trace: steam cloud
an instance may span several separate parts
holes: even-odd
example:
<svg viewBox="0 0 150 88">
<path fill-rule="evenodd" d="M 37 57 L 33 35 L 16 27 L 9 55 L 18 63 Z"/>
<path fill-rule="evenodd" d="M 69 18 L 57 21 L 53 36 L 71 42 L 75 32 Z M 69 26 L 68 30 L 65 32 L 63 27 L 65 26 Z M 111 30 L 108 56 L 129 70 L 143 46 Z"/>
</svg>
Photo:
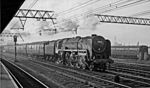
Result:
<svg viewBox="0 0 150 88">
<path fill-rule="evenodd" d="M 70 31 L 77 31 L 77 30 L 79 26 L 78 21 L 76 21 L 69 19 L 63 19 L 61 24 L 59 26 L 59 31 L 63 32 Z"/>
<path fill-rule="evenodd" d="M 32 34 L 29 32 L 23 32 L 22 31 L 21 36 L 26 37 L 30 36 Z"/>
<path fill-rule="evenodd" d="M 82 29 L 91 30 L 96 30 L 97 28 L 98 23 L 99 24 L 98 18 L 93 16 L 87 16 L 89 17 L 86 16 L 83 18 L 83 21 L 81 21 L 80 25 L 81 23 L 81 26 Z"/>
<path fill-rule="evenodd" d="M 63 32 L 69 32 L 69 31 L 73 33 L 77 33 L 77 30 L 83 30 L 81 29 L 92 30 L 96 30 L 97 28 L 98 22 L 99 24 L 98 18 L 93 16 L 88 16 L 90 17 L 85 16 L 85 18 L 84 16 L 82 21 L 82 19 L 80 20 L 64 19 L 60 20 L 60 22 L 59 22 L 55 25 L 56 27 L 56 33 Z M 55 34 L 55 30 L 54 30 L 55 28 L 53 24 L 51 23 L 53 22 L 45 21 L 41 21 L 38 26 L 36 32 L 37 30 L 39 34 L 42 35 L 42 34 L 45 35 L 51 35 Z M 29 34 L 24 34 L 27 35 Z"/>
</svg>

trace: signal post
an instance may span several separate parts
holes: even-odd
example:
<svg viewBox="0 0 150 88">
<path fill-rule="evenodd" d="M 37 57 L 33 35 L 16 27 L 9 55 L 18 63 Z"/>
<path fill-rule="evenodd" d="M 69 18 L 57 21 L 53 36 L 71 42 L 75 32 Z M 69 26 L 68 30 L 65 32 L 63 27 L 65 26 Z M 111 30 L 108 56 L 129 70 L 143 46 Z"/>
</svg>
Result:
<svg viewBox="0 0 150 88">
<path fill-rule="evenodd" d="M 18 61 L 16 60 L 17 58 L 16 59 L 17 53 L 16 52 L 16 48 L 17 36 L 15 35 L 12 37 L 14 38 L 15 48 L 15 58 L 14 62 Z"/>
</svg>

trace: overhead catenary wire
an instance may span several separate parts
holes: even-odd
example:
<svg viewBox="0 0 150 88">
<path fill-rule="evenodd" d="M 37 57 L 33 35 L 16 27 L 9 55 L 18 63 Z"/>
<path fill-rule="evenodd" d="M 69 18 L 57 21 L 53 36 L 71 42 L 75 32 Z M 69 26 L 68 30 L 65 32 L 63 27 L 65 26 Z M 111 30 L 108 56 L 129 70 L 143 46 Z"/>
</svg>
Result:
<svg viewBox="0 0 150 88">
<path fill-rule="evenodd" d="M 102 0 L 90 0 L 88 1 L 87 1 L 77 6 L 71 8 L 67 10 L 59 12 L 58 14 L 63 14 L 72 12 L 72 11 L 80 9 L 84 7 L 95 3 L 100 1 Z"/>
<path fill-rule="evenodd" d="M 136 4 L 137 5 L 142 3 L 149 2 L 149 0 L 141 0 L 143 1 L 139 0 L 121 0 L 120 2 L 116 1 L 118 2 L 111 3 L 107 5 L 100 7 L 97 8 L 92 10 L 92 11 L 93 12 L 95 12 L 99 11 L 100 13 L 98 14 L 102 14 L 110 11 L 114 11 L 120 9 L 122 9 L 124 7 L 132 6 Z M 92 13 L 91 12 L 91 11 L 85 11 L 87 12 L 82 12 L 82 14 L 77 15 L 73 15 L 69 17 L 67 15 L 67 18 L 72 19 L 78 18 L 84 16 L 86 13 L 86 15 L 90 15 L 94 13 Z M 65 23 L 63 22 L 62 22 L 60 23 Z M 101 13 L 100 11 L 101 9 Z"/>
<path fill-rule="evenodd" d="M 95 10 L 91 10 L 94 12 L 98 11 L 103 9 L 104 11 L 103 10 L 103 14 L 104 12 L 108 12 L 116 9 L 117 8 L 117 9 L 121 7 L 128 6 L 128 5 L 136 3 L 142 1 L 140 0 L 137 1 L 138 0 L 120 0 L 118 1 L 117 1 L 113 3 L 111 3 L 102 7 L 94 9 Z M 75 10 L 81 9 L 81 7 L 85 6 L 90 5 L 96 2 L 100 1 L 102 0 L 95 0 L 97 1 L 93 0 L 89 0 L 77 6 L 72 8 L 65 11 L 62 11 L 62 13 L 60 12 L 58 15 L 64 13 L 65 12 L 67 14 Z M 36 4 L 38 0 L 34 0 L 33 2 L 29 7 L 30 9 Z M 116 6 L 116 8 L 111 9 L 107 10 L 104 9 L 106 9 L 111 7 L 112 8 L 115 4 Z M 87 11 L 88 12 L 83 12 L 82 15 L 83 13 L 89 15 L 91 11 Z M 79 17 L 76 15 L 72 15 L 74 16 L 70 16 L 69 18 Z M 131 2 L 131 1 L 135 1 L 137 2 L 130 3 L 126 5 L 125 2 L 126 3 Z M 119 5 L 120 5 L 124 3 L 125 5 L 119 7 Z M 146 0 L 141 0 L 144 1 Z M 93 1 L 95 2 L 90 2 Z"/>
<path fill-rule="evenodd" d="M 150 1 L 148 0 L 119 0 L 113 3 L 111 3 L 107 5 L 103 6 L 99 8 L 93 9 L 92 11 L 95 12 L 99 12 L 100 14 L 113 11 L 123 8 L 126 8 L 132 5 L 133 6 L 138 3 L 142 3 L 143 2 L 144 4 L 144 1 Z M 59 14 L 68 14 L 76 10 L 81 10 L 83 7 L 91 5 L 99 1 L 102 1 L 100 0 L 89 0 L 87 1 L 82 3 L 77 6 L 74 7 L 67 10 L 63 11 L 59 13 L 58 12 L 58 16 L 62 16 Z M 72 19 L 79 17 L 81 17 L 85 15 L 90 15 L 91 13 L 91 11 L 85 11 L 87 12 L 83 12 L 82 14 L 76 15 L 71 15 L 71 16 L 67 18 Z M 38 1 L 39 0 L 34 0 L 33 3 L 29 6 L 30 10 L 33 6 L 34 8 L 34 6 Z"/>
<path fill-rule="evenodd" d="M 150 15 L 150 10 L 144 10 L 146 11 L 139 12 L 132 15 L 130 16 L 139 16 L 146 15 Z"/>
<path fill-rule="evenodd" d="M 68 10 L 64 11 L 62 13 L 60 13 L 61 14 L 65 12 L 67 14 L 66 12 L 70 13 L 71 12 L 75 10 L 77 10 L 80 9 L 82 6 L 87 6 L 87 5 L 90 5 L 98 1 L 101 1 L 101 0 L 97 0 L 95 1 L 95 0 L 89 0 L 79 5 L 80 5 L 67 10 Z M 117 8 L 118 9 L 118 8 L 121 8 L 119 7 L 119 4 L 127 3 L 127 2 L 135 1 L 135 0 L 120 0 L 113 3 L 111 3 L 110 4 L 106 6 L 106 8 L 105 8 L 105 6 L 100 8 L 97 8 L 93 10 L 92 11 L 98 11 L 99 9 L 103 9 L 104 8 L 106 9 L 107 7 L 111 7 L 115 5 L 117 5 L 115 9 Z M 30 4 L 28 8 L 31 9 L 39 0 L 34 0 L 33 3 Z M 145 0 L 138 0 L 138 1 L 136 0 L 137 2 L 130 3 L 130 4 L 133 4 L 138 2 L 145 1 Z M 112 11 L 113 9 L 109 10 L 106 11 L 106 12 Z M 129 4 L 128 5 L 125 5 L 120 7 L 125 7 L 125 6 L 128 6 Z M 94 2 L 91 2 L 91 1 L 94 1 Z M 72 15 L 71 17 L 73 17 Z M 88 13 L 88 12 L 85 12 Z M 79 8 L 79 7 L 81 7 Z M 69 12 L 68 11 L 69 11 Z M 90 11 L 91 12 L 91 11 Z"/>
<path fill-rule="evenodd" d="M 94 12 L 98 14 L 103 14 L 104 13 L 113 11 L 125 8 L 132 6 L 137 5 L 148 2 L 150 2 L 149 0 L 132 0 L 128 1 L 130 0 L 126 0 L 123 2 L 115 4 L 117 3 L 110 3 L 111 5 L 112 6 L 108 5 L 107 5 L 100 7 L 97 8 L 92 10 L 92 11 L 82 12 L 82 14 L 84 14 L 90 15 L 92 13 L 90 12 Z M 75 15 L 73 15 L 68 18 L 75 18 L 73 17 L 77 15 Z M 79 17 L 80 17 L 81 14 L 79 14 Z M 130 2 L 133 1 L 135 2 Z M 128 3 L 129 2 L 131 3 Z M 126 5 L 126 3 L 127 3 L 127 4 Z M 123 5 L 122 6 L 122 4 L 123 4 Z M 98 11 L 99 11 L 99 12 L 98 13 Z M 68 17 L 68 16 L 67 15 L 67 17 Z M 78 17 L 78 16 L 77 16 L 77 17 Z"/>
<path fill-rule="evenodd" d="M 119 5 L 120 4 L 124 4 L 131 1 L 132 0 L 121 0 L 114 2 L 104 6 L 101 6 L 93 10 L 89 11 L 90 12 L 101 8 L 104 9 L 111 7 L 116 4 Z M 67 13 L 66 14 L 70 13 L 75 10 L 79 10 L 77 9 L 75 9 Z M 98 0 L 100 1 L 102 0 Z M 92 4 L 94 4 L 93 2 Z M 90 5 L 91 5 L 91 4 L 90 3 Z M 86 4 L 86 6 L 87 6 L 87 5 Z M 84 12 L 83 11 L 83 13 L 84 13 Z M 60 12 L 60 14 L 61 14 L 61 13 Z M 59 15 L 59 14 L 58 13 L 58 15 Z"/>
<path fill-rule="evenodd" d="M 101 9 L 95 9 L 95 12 L 98 11 L 99 11 L 99 12 L 100 14 L 113 11 L 116 10 L 128 8 L 132 6 L 133 6 L 137 5 L 142 4 L 150 1 L 148 0 L 131 0 L 129 1 L 127 0 L 127 2 L 123 2 L 120 4 L 121 3 L 117 4 L 113 4 L 109 7 L 111 8 L 112 6 L 112 9 L 109 9 L 103 12 L 101 12 L 98 10 L 103 10 Z M 106 7 L 105 7 L 106 9 L 108 8 Z"/>
<path fill-rule="evenodd" d="M 104 10 L 107 8 L 112 7 L 110 5 L 116 4 L 120 4 L 125 3 L 131 1 L 129 0 L 120 0 L 115 2 L 114 2 L 104 6 L 98 7 L 98 8 L 102 8 Z M 81 17 L 85 14 L 89 15 L 90 13 L 91 15 L 91 11 L 85 11 L 87 12 L 82 12 L 81 14 L 77 15 L 73 15 L 69 17 L 69 19 L 73 19 L 79 17 Z M 96 9 L 92 10 L 92 11 L 97 10 L 97 7 Z M 66 12 L 66 14 L 67 14 L 67 13 Z"/>
<path fill-rule="evenodd" d="M 32 4 L 30 4 L 30 7 L 29 5 L 28 9 L 32 9 L 39 0 L 34 0 Z"/>
<path fill-rule="evenodd" d="M 119 8 L 122 9 L 122 7 L 131 6 L 132 5 L 133 6 L 135 3 L 136 5 L 147 2 L 148 0 L 143 0 L 142 2 L 140 0 L 122 0 L 122 2 L 121 1 L 118 1 L 113 3 L 110 3 L 110 4 L 100 7 L 104 10 L 101 11 L 101 13 L 105 13 L 110 11 L 113 11 L 113 10 L 118 10 Z M 91 13 L 91 11 L 83 12 L 83 14 L 79 14 L 79 15 L 74 15 L 70 17 L 67 16 L 67 18 L 72 20 L 76 18 L 78 18 L 83 16 L 83 14 L 90 15 L 90 14 L 93 14 L 93 13 Z M 93 10 L 92 10 L 94 12 L 97 11 L 97 8 Z M 60 24 L 66 23 L 65 22 L 60 22 Z M 82 18 L 80 18 L 80 20 L 82 20 Z M 108 7 L 106 8 L 106 7 Z M 112 7 L 114 7 L 112 8 Z M 143 2 L 144 1 L 144 2 Z M 139 3 L 140 2 L 140 3 Z M 138 4 L 137 4 L 138 3 Z M 115 8 L 114 8 L 115 7 Z M 108 8 L 108 9 L 107 9 Z M 79 19 L 78 19 L 79 20 Z"/>
</svg>

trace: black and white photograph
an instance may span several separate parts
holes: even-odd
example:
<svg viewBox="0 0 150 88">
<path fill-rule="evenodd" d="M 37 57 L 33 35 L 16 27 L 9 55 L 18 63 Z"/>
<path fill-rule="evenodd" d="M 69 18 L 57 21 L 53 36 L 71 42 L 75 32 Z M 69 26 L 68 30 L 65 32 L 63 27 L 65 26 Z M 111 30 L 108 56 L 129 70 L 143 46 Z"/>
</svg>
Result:
<svg viewBox="0 0 150 88">
<path fill-rule="evenodd" d="M 150 88 L 150 0 L 1 0 L 0 17 L 0 88 Z"/>
</svg>

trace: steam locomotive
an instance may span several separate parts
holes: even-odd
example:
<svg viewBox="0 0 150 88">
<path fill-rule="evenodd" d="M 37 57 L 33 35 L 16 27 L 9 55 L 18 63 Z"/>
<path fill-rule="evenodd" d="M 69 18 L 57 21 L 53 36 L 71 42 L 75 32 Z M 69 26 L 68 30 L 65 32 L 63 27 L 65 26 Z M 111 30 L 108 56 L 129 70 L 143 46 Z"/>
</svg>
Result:
<svg viewBox="0 0 150 88">
<path fill-rule="evenodd" d="M 53 62 L 57 64 L 61 64 L 73 67 L 85 69 L 94 70 L 100 70 L 105 71 L 107 68 L 108 64 L 114 63 L 113 62 L 113 60 L 109 58 L 111 55 L 111 42 L 103 37 L 102 36 L 98 36 L 94 34 L 92 36 L 82 37 L 79 36 L 71 38 L 67 38 L 51 41 L 36 42 L 32 43 L 21 44 L 17 44 L 17 54 L 22 54 L 30 56 L 39 57 L 48 61 L 49 61 Z M 6 52 L 13 53 L 14 53 L 14 47 L 10 46 L 5 46 L 5 48 Z"/>
</svg>

